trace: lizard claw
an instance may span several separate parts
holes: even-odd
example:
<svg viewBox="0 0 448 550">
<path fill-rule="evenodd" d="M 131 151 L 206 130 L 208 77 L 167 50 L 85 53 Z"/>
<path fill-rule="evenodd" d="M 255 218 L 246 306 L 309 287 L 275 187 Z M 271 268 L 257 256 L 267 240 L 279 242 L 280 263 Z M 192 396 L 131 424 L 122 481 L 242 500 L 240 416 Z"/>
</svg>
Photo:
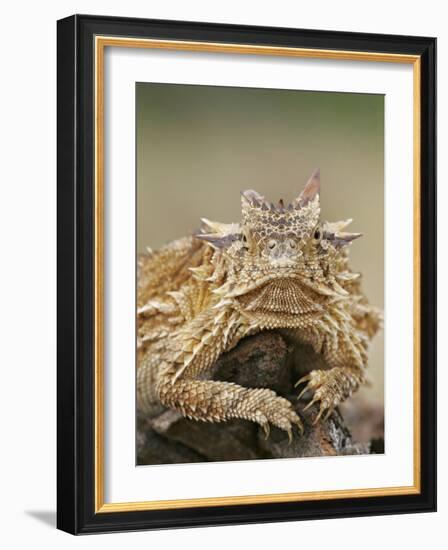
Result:
<svg viewBox="0 0 448 550">
<path fill-rule="evenodd" d="M 316 425 L 318 421 L 319 421 L 326 409 L 325 405 L 321 402 L 320 409 L 318 413 L 312 423 L 314 425 Z"/>
<path fill-rule="evenodd" d="M 270 433 L 270 427 L 269 422 L 266 421 L 266 423 L 262 424 L 262 427 L 264 431 L 265 436 L 265 440 L 268 440 Z"/>
<path fill-rule="evenodd" d="M 323 420 L 326 421 L 330 416 L 333 412 L 334 410 L 334 406 L 332 406 L 328 408 L 327 412 L 324 417 Z"/>
<path fill-rule="evenodd" d="M 328 405 L 325 401 L 321 403 L 319 412 L 313 422 L 313 425 L 317 424 L 317 423 L 322 416 L 323 416 L 323 421 L 326 421 L 330 416 L 333 413 L 335 406 L 333 405 L 328 406 Z M 323 413 L 325 413 L 324 417 Z"/>
<path fill-rule="evenodd" d="M 299 394 L 298 393 L 297 400 L 301 400 L 300 399 L 306 392 L 308 390 L 308 386 L 305 386 Z"/>
<path fill-rule="evenodd" d="M 305 406 L 303 410 L 305 411 L 311 407 L 314 403 L 318 401 L 318 398 L 314 397 L 313 398 L 306 406 Z"/>
<path fill-rule="evenodd" d="M 304 428 L 302 423 L 300 419 L 298 419 L 295 423 L 297 427 L 300 432 L 300 435 L 303 435 L 304 432 Z"/>
<path fill-rule="evenodd" d="M 311 380 L 311 376 L 312 375 L 308 374 L 299 379 L 294 385 L 294 387 L 298 387 L 301 383 Z"/>
<path fill-rule="evenodd" d="M 307 383 L 298 395 L 296 400 L 300 400 L 300 399 L 305 393 L 311 389 L 313 389 L 315 385 L 313 379 L 312 373 L 309 373 L 301 378 L 295 383 L 294 387 L 296 387 L 302 383 L 307 381 Z"/>
</svg>

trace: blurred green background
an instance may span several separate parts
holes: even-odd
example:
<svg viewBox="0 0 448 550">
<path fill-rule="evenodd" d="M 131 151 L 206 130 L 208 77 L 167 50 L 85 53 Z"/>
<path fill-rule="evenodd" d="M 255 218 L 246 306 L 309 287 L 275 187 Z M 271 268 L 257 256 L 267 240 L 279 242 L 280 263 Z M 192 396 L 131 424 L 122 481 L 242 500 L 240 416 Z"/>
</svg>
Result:
<svg viewBox="0 0 448 550">
<path fill-rule="evenodd" d="M 144 252 L 146 245 L 156 249 L 168 241 L 189 234 L 198 227 L 200 217 L 227 222 L 237 222 L 240 218 L 240 191 L 252 187 L 272 201 L 284 198 L 287 202 L 297 195 L 316 166 L 321 168 L 321 196 L 322 218 L 331 221 L 354 218 L 350 230 L 362 232 L 364 236 L 353 243 L 351 251 L 352 267 L 363 273 L 363 286 L 371 302 L 382 309 L 384 291 L 384 95 L 163 84 L 136 83 L 137 204 L 137 252 Z M 363 392 L 383 403 L 383 332 L 375 337 L 372 347 L 369 372 L 374 386 Z"/>
</svg>

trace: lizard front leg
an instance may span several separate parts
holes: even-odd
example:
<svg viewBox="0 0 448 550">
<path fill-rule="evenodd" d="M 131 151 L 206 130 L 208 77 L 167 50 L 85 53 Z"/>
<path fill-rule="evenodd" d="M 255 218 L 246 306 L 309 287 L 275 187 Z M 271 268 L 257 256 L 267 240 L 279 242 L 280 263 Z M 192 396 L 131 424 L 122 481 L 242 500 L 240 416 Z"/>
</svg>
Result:
<svg viewBox="0 0 448 550">
<path fill-rule="evenodd" d="M 269 425 L 271 424 L 287 432 L 290 440 L 292 439 L 292 428 L 294 424 L 302 431 L 302 423 L 287 399 L 277 396 L 275 392 L 267 388 L 254 389 L 246 388 L 233 383 L 182 378 L 172 383 L 172 378 L 167 376 L 162 381 L 158 389 L 159 396 L 162 403 L 181 412 L 185 416 L 192 419 L 213 422 L 220 422 L 235 418 L 244 419 L 257 423 L 264 429 L 266 436 L 269 436 Z"/>
<path fill-rule="evenodd" d="M 247 332 L 241 325 L 239 315 L 234 311 L 221 313 L 218 318 L 215 311 L 206 311 L 193 320 L 166 343 L 166 349 L 160 357 L 160 363 L 157 369 L 155 389 L 161 403 L 179 411 L 185 416 L 202 421 L 220 422 L 235 418 L 245 419 L 257 423 L 262 426 L 267 435 L 271 424 L 286 431 L 291 439 L 293 424 L 302 430 L 301 422 L 289 401 L 279 396 L 272 390 L 265 388 L 254 389 L 227 382 L 207 380 L 211 375 L 213 366 L 220 354 L 234 347 Z M 148 384 L 150 378 L 145 376 L 145 371 L 141 371 L 139 386 L 142 398 L 149 391 Z"/>
<path fill-rule="evenodd" d="M 336 406 L 352 395 L 360 386 L 366 382 L 365 367 L 367 360 L 367 345 L 368 339 L 366 334 L 347 323 L 337 330 L 325 333 L 323 337 L 315 337 L 309 340 L 316 352 L 322 353 L 327 363 L 331 368 L 327 370 L 316 369 L 301 378 L 296 385 L 306 382 L 305 386 L 299 394 L 298 399 L 306 392 L 310 390 L 313 392 L 313 398 L 304 409 L 305 410 L 312 406 L 315 402 L 320 402 L 320 409 L 313 423 L 316 424 L 322 416 L 326 419 L 330 416 Z"/>
</svg>

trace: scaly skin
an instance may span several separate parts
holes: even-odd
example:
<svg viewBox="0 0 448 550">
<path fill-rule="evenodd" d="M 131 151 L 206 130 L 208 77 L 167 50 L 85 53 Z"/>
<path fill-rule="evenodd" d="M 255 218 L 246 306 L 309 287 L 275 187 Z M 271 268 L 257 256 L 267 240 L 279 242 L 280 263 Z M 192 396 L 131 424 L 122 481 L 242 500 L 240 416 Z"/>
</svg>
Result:
<svg viewBox="0 0 448 550">
<path fill-rule="evenodd" d="M 330 370 L 313 370 L 297 383 L 306 383 L 299 396 L 307 390 L 314 391 L 312 403 L 319 402 L 320 409 L 315 422 L 327 417 L 337 405 L 352 394 L 365 380 L 368 347 L 381 322 L 381 313 L 369 304 L 361 290 L 359 274 L 353 273 L 348 266 L 348 245 L 361 234 L 342 232 L 350 221 L 333 223 L 321 222 L 319 200 L 320 180 L 318 170 L 310 178 L 301 194 L 286 208 L 281 200 L 277 206 L 270 205 L 257 192 L 249 190 L 242 193 L 242 220 L 240 224 L 223 224 L 203 219 L 202 229 L 198 234 L 175 241 L 156 252 L 151 251 L 140 260 L 138 288 L 138 365 L 137 376 L 138 406 L 141 411 L 149 411 L 159 403 L 180 411 L 183 415 L 196 420 L 219 422 L 234 418 L 246 419 L 260 424 L 268 435 L 270 424 L 286 431 L 291 439 L 294 424 L 302 431 L 302 423 L 289 401 L 269 389 L 250 389 L 231 383 L 210 380 L 215 362 L 220 355 L 234 347 L 243 337 L 265 330 L 278 329 L 293 341 L 311 344 L 315 352 L 323 354 Z"/>
</svg>

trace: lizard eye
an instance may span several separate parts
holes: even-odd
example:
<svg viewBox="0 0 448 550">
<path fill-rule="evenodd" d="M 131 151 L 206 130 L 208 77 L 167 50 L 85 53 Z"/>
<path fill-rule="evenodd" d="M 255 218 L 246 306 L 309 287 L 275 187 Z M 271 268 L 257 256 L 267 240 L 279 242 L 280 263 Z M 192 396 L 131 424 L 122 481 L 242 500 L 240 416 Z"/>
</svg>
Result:
<svg viewBox="0 0 448 550">
<path fill-rule="evenodd" d="M 276 247 L 277 243 L 274 239 L 270 239 L 267 244 L 268 249 L 272 250 Z"/>
<path fill-rule="evenodd" d="M 314 238 L 315 240 L 319 240 L 321 237 L 321 231 L 318 229 L 316 229 L 314 233 Z"/>
<path fill-rule="evenodd" d="M 289 247 L 289 248 L 294 249 L 297 247 L 296 241 L 293 239 L 289 239 L 288 238 L 287 243 Z"/>
</svg>

